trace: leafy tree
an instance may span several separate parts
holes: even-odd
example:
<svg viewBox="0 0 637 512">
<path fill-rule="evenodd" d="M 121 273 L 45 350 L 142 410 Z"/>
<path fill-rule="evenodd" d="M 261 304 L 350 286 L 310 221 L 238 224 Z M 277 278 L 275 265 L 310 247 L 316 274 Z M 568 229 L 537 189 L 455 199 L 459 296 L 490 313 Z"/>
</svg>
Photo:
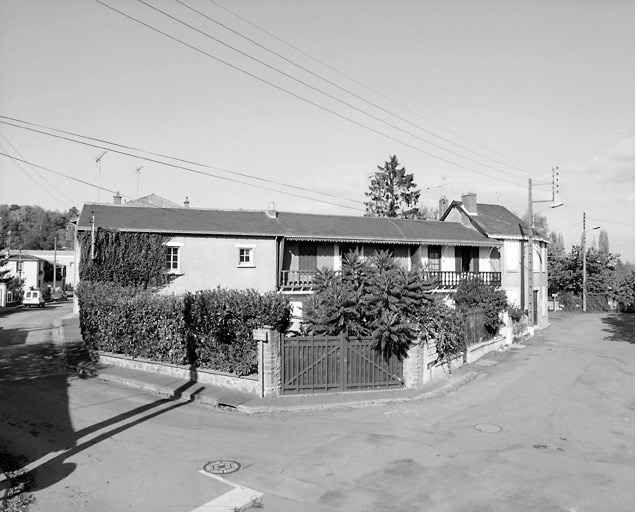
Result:
<svg viewBox="0 0 637 512">
<path fill-rule="evenodd" d="M 0 282 L 5 282 L 9 279 L 8 275 L 10 271 L 9 269 L 4 269 L 1 267 L 4 267 L 8 262 L 8 258 L 6 258 L 1 255 L 0 256 Z"/>
<path fill-rule="evenodd" d="M 38 206 L 9 204 L 0 205 L 0 247 L 6 247 L 37 250 L 53 250 L 57 238 L 57 247 L 71 249 L 74 243 L 74 234 L 69 222 L 78 216 L 77 208 L 73 207 L 66 213 L 55 211 L 46 210 Z"/>
<path fill-rule="evenodd" d="M 420 193 L 415 184 L 413 174 L 407 174 L 405 168 L 400 166 L 397 158 L 394 154 L 383 166 L 377 166 L 378 170 L 370 180 L 369 189 L 365 194 L 369 199 L 366 203 L 366 216 L 398 218 L 419 218 L 419 211 L 417 205 Z"/>
</svg>

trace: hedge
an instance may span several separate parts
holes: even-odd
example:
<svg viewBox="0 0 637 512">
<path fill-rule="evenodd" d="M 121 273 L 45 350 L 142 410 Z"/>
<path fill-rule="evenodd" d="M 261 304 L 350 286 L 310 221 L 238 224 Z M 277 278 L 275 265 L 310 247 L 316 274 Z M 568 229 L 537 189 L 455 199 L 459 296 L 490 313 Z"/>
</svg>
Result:
<svg viewBox="0 0 637 512">
<path fill-rule="evenodd" d="M 155 294 L 107 283 L 82 282 L 77 289 L 80 311 L 80 326 L 83 338 L 90 350 L 98 350 L 180 365 L 189 365 L 243 375 L 255 373 L 258 369 L 257 348 L 252 339 L 252 329 L 266 325 L 271 325 L 283 331 L 289 327 L 291 307 L 286 297 L 275 293 L 260 294 L 253 290 L 242 291 L 221 289 L 201 291 L 180 296 Z"/>
</svg>

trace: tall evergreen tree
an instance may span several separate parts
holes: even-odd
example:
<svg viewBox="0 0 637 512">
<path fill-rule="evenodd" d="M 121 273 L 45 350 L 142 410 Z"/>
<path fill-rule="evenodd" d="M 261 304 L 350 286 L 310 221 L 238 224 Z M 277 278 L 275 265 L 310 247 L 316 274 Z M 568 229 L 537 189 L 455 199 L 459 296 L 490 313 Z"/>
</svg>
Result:
<svg viewBox="0 0 637 512">
<path fill-rule="evenodd" d="M 394 154 L 383 166 L 377 166 L 378 170 L 370 180 L 369 189 L 365 194 L 369 199 L 366 203 L 366 216 L 399 218 L 420 218 L 417 205 L 420 194 L 420 190 L 416 188 L 413 175 L 406 173 L 405 167 L 401 167 Z"/>
<path fill-rule="evenodd" d="M 599 236 L 598 247 L 600 254 L 607 258 L 610 253 L 610 248 L 608 234 L 606 230 L 602 229 Z"/>
</svg>

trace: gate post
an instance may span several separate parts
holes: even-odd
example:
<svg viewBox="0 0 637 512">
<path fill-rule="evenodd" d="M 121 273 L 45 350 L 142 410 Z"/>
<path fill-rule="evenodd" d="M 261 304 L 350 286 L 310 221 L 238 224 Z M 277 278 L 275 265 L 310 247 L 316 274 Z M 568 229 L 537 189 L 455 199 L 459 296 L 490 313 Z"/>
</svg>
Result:
<svg viewBox="0 0 637 512">
<path fill-rule="evenodd" d="M 281 395 L 281 333 L 271 328 L 267 327 L 263 329 L 258 329 L 253 332 L 253 337 L 258 343 L 258 367 L 260 394 L 261 397 Z"/>
<path fill-rule="evenodd" d="M 418 339 L 416 343 L 410 347 L 407 356 L 403 361 L 403 374 L 404 384 L 407 389 L 417 388 L 423 384 L 424 347 L 427 343 L 422 340 Z"/>
</svg>

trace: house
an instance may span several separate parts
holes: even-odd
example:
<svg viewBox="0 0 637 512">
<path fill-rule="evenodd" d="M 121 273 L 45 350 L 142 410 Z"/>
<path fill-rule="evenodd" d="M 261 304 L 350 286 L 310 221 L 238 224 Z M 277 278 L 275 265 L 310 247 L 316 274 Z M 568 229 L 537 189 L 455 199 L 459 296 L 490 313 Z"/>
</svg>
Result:
<svg viewBox="0 0 637 512">
<path fill-rule="evenodd" d="M 10 270 L 6 277 L 10 278 L 17 277 L 22 280 L 24 280 L 22 288 L 24 290 L 31 288 L 44 288 L 46 283 L 45 279 L 49 276 L 52 280 L 53 270 L 53 265 L 43 258 L 35 256 L 23 251 L 10 251 L 7 259 L 7 263 L 3 270 Z"/>
<path fill-rule="evenodd" d="M 528 224 L 503 206 L 498 205 L 478 203 L 476 193 L 467 193 L 462 196 L 461 201 L 448 202 L 444 197 L 439 204 L 440 220 L 444 222 L 458 223 L 492 240 L 500 242 L 500 259 L 501 287 L 505 290 L 510 303 L 528 310 L 531 299 L 533 308 L 533 325 L 542 328 L 548 326 L 548 282 L 547 251 L 549 240 L 535 231 L 533 237 L 533 277 L 532 298 L 530 296 L 528 257 L 529 230 Z M 461 265 L 473 267 L 478 264 L 472 255 L 463 255 Z"/>
<path fill-rule="evenodd" d="M 242 289 L 251 288 L 261 292 L 276 291 L 287 294 L 295 308 L 295 315 L 300 316 L 303 299 L 313 292 L 313 279 L 318 269 L 327 268 L 340 271 L 342 255 L 356 248 L 366 257 L 378 250 L 390 250 L 401 266 L 408 270 L 414 268 L 423 269 L 436 284 L 436 290 L 442 293 L 452 292 L 463 277 L 478 276 L 495 287 L 500 284 L 500 249 L 502 243 L 458 222 L 427 221 L 282 212 L 271 209 L 264 211 L 198 209 L 190 208 L 140 207 L 118 204 L 88 204 L 84 206 L 78 222 L 78 231 L 89 231 L 93 226 L 131 232 L 159 233 L 171 236 L 166 245 L 166 272 L 173 277 L 161 293 L 178 293 L 218 287 Z"/>
<path fill-rule="evenodd" d="M 75 255 L 74 250 L 60 249 L 55 250 L 25 250 L 24 252 L 30 255 L 47 261 L 51 266 L 51 272 L 46 274 L 47 280 L 44 284 L 44 286 L 50 285 L 53 286 L 53 278 L 52 269 L 55 265 L 57 272 L 55 286 L 65 289 L 73 289 L 75 284 L 74 277 Z M 17 254 L 19 251 L 12 250 L 11 254 Z"/>
</svg>

